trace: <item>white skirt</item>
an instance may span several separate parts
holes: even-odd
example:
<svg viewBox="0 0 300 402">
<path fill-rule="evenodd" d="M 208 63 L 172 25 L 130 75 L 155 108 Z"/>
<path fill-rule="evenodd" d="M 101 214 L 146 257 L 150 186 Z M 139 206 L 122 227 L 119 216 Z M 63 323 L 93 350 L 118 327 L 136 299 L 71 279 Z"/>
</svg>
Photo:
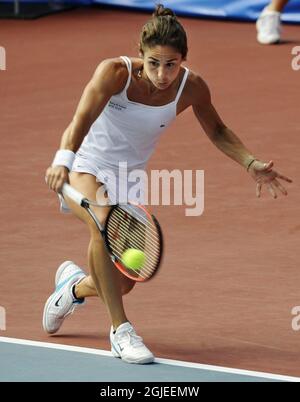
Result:
<svg viewBox="0 0 300 402">
<path fill-rule="evenodd" d="M 127 161 L 120 162 L 118 167 L 114 166 L 108 166 L 100 161 L 96 161 L 84 155 L 76 155 L 71 171 L 81 173 L 87 173 L 93 175 L 98 183 L 102 183 L 103 187 L 101 185 L 102 192 L 106 192 L 108 199 L 108 203 L 112 205 L 121 203 L 122 205 L 130 202 L 128 201 L 140 204 L 144 204 L 145 196 L 145 181 L 146 173 L 143 168 L 131 169 L 127 169 Z M 65 213 L 70 211 L 62 196 L 59 195 L 60 203 L 60 210 Z"/>
</svg>

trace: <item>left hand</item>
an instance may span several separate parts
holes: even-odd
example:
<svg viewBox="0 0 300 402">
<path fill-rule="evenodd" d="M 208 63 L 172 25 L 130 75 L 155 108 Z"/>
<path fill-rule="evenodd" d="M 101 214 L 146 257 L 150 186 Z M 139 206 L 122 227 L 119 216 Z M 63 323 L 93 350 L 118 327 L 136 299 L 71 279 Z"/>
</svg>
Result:
<svg viewBox="0 0 300 402">
<path fill-rule="evenodd" d="M 263 185 L 266 185 L 268 190 L 274 199 L 277 198 L 277 194 L 278 190 L 284 195 L 288 194 L 286 188 L 277 180 L 279 179 L 283 180 L 289 183 L 292 183 L 292 180 L 287 177 L 280 174 L 273 169 L 273 164 L 274 166 L 273 160 L 267 163 L 257 160 L 251 164 L 249 169 L 249 173 L 256 182 L 256 193 L 257 197 L 261 197 L 261 190 Z"/>
</svg>

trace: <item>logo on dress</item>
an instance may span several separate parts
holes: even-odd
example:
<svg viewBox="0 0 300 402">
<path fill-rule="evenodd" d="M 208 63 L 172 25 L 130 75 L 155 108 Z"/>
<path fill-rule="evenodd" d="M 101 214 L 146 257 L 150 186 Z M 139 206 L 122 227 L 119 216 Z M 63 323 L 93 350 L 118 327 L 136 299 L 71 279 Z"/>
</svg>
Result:
<svg viewBox="0 0 300 402">
<path fill-rule="evenodd" d="M 126 110 L 127 108 L 126 106 L 118 104 L 114 102 L 110 101 L 108 105 L 110 107 L 116 110 L 121 111 Z"/>
</svg>

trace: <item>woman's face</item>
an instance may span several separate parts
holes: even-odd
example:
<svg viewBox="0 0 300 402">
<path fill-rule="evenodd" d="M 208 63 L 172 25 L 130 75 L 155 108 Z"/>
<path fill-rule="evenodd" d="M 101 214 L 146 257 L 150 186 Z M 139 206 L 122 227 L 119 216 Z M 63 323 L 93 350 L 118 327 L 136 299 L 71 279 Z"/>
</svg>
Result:
<svg viewBox="0 0 300 402">
<path fill-rule="evenodd" d="M 144 64 L 144 71 L 149 79 L 155 87 L 161 90 L 167 89 L 175 80 L 177 78 L 180 71 L 180 67 L 183 60 L 181 53 L 177 52 L 179 51 L 169 46 L 161 46 L 157 45 L 157 46 L 145 49 L 143 54 Z"/>
</svg>

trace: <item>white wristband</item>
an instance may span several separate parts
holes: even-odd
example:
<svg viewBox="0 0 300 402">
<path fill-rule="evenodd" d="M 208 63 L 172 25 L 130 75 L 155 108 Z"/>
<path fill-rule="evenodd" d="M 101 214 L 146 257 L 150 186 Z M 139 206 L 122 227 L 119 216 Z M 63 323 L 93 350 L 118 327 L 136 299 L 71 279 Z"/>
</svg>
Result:
<svg viewBox="0 0 300 402">
<path fill-rule="evenodd" d="M 70 172 L 75 158 L 75 153 L 69 150 L 62 149 L 57 151 L 53 161 L 52 164 L 52 166 L 63 166 L 67 167 Z"/>
</svg>

